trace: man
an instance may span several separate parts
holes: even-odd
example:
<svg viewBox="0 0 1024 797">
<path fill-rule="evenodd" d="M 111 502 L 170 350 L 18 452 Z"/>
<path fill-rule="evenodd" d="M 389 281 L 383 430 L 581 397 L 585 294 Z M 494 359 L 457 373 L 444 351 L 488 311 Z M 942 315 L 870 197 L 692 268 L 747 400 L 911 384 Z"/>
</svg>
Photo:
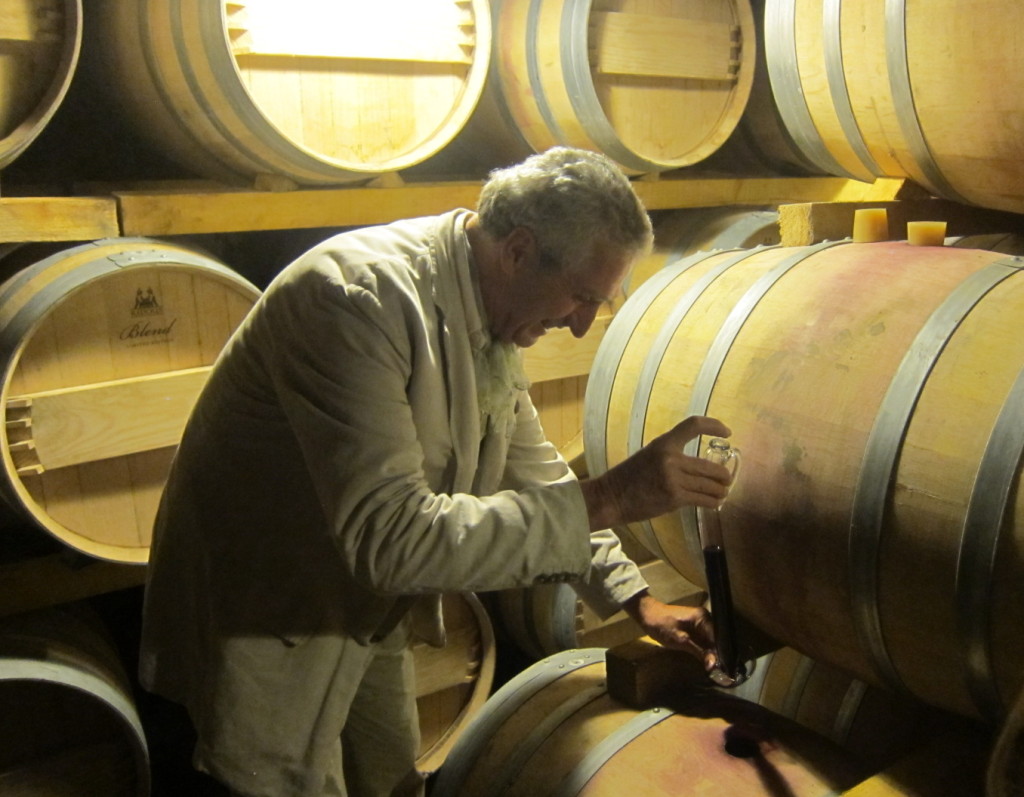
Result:
<svg viewBox="0 0 1024 797">
<path fill-rule="evenodd" d="M 481 192 L 478 214 L 464 210 L 344 233 L 315 247 L 281 272 L 225 348 L 189 420 L 157 517 L 146 595 L 140 674 L 144 686 L 186 706 L 199 735 L 193 763 L 245 796 L 421 794 L 414 763 L 419 743 L 409 639 L 444 644 L 440 599 L 442 592 L 506 589 L 553 581 L 572 581 L 583 598 L 603 616 L 624 608 L 656 639 L 714 661 L 706 613 L 658 603 L 608 527 L 690 505 L 719 506 L 730 478 L 724 467 L 682 454 L 684 443 L 698 434 L 729 435 L 727 427 L 712 418 L 690 418 L 599 478 L 578 482 L 543 433 L 525 387 L 519 352 L 554 326 L 585 334 L 601 304 L 615 297 L 631 265 L 652 244 L 650 222 L 630 184 L 609 160 L 594 153 L 558 148 L 491 175 Z"/>
</svg>

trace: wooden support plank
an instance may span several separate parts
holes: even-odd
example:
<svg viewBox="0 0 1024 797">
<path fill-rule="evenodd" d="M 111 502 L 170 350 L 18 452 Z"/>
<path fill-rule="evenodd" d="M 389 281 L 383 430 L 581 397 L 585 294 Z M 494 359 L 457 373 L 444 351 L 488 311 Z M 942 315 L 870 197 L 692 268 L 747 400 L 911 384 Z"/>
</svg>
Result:
<svg viewBox="0 0 1024 797">
<path fill-rule="evenodd" d="M 0 197 L 0 242 L 53 241 L 67 241 L 90 240 L 119 235 L 116 201 L 112 198 L 90 197 Z"/>
<path fill-rule="evenodd" d="M 0 15 L 0 41 L 57 45 L 61 43 L 64 21 L 63 4 L 50 0 L 38 1 L 33 4 L 27 4 L 20 10 L 8 4 Z"/>
<path fill-rule="evenodd" d="M 351 187 L 289 191 L 115 191 L 124 235 L 169 235 L 343 226 L 363 226 L 435 213 L 459 207 L 475 208 L 481 184 L 473 180 L 436 183 L 407 184 L 395 187 Z M 659 179 L 634 181 L 635 189 L 648 210 L 741 205 L 760 205 L 820 201 L 892 201 L 905 181 L 885 178 L 870 183 L 831 177 L 697 178 L 663 177 Z"/>
<path fill-rule="evenodd" d="M 443 212 L 458 207 L 475 207 L 480 185 L 473 182 L 453 182 L 403 186 L 399 188 L 349 188 L 288 191 L 160 192 L 156 193 L 134 192 L 116 193 L 124 235 L 163 235 L 342 226 L 363 226 Z"/>
<path fill-rule="evenodd" d="M 655 180 L 640 180 L 635 182 L 636 191 L 648 210 L 677 209 L 700 207 L 756 205 L 776 205 L 799 202 L 878 201 L 893 200 L 903 185 L 903 180 L 883 178 L 871 183 L 832 177 L 697 178 L 696 178 L 663 177 Z"/>
<path fill-rule="evenodd" d="M 301 60 L 311 61 L 322 60 L 335 62 L 360 60 L 452 64 L 471 64 L 473 60 L 470 53 L 474 43 L 472 38 L 467 38 L 461 43 L 430 42 L 419 39 L 415 41 L 394 41 L 389 38 L 362 39 L 360 47 L 348 46 L 345 51 L 296 53 L 254 49 L 247 43 L 235 43 L 233 54 L 240 68 L 245 69 L 259 64 L 265 65 L 277 59 L 283 69 L 295 69 Z"/>
<path fill-rule="evenodd" d="M 11 397 L 11 406 L 21 411 L 27 406 L 31 437 L 40 466 L 48 470 L 177 445 L 187 417 L 209 375 L 209 366 Z"/>
<path fill-rule="evenodd" d="M 446 14 L 438 15 L 438 5 L 406 4 L 400 14 L 395 14 L 395 4 L 368 3 L 347 10 L 344 24 L 331 24 L 331 16 L 320 13 L 320 20 L 308 19 L 305 24 L 294 24 L 292 8 L 275 8 L 266 3 L 254 8 L 239 7 L 232 10 L 228 26 L 235 58 L 243 69 L 254 59 L 308 59 L 395 61 L 472 64 L 470 52 L 474 44 L 474 30 L 458 23 L 461 13 L 454 4 Z M 374 35 L 379 31 L 387 31 L 387 36 Z"/>
<path fill-rule="evenodd" d="M 780 243 L 785 246 L 804 246 L 827 240 L 840 240 L 852 235 L 854 211 L 864 208 L 883 208 L 887 210 L 889 226 L 889 240 L 905 240 L 907 221 L 947 221 L 947 235 L 953 236 L 1001 232 L 1024 232 L 1024 216 L 958 204 L 947 200 L 929 199 L 912 201 L 859 201 L 817 202 L 784 204 L 779 207 Z"/>
<path fill-rule="evenodd" d="M 598 73 L 608 74 L 735 82 L 739 63 L 732 51 L 739 46 L 737 29 L 729 24 L 656 15 L 612 12 L 597 12 L 592 15 L 591 39 L 594 43 L 591 62 Z"/>
<path fill-rule="evenodd" d="M 603 315 L 597 319 L 583 338 L 575 338 L 568 328 L 551 329 L 533 345 L 522 352 L 526 374 L 531 383 L 535 383 L 589 374 L 593 360 L 611 320 L 611 315 Z"/>
<path fill-rule="evenodd" d="M 143 584 L 146 576 L 145 566 L 117 563 L 74 557 L 64 553 L 54 554 L 0 564 L 0 617 L 56 605 Z"/>
</svg>

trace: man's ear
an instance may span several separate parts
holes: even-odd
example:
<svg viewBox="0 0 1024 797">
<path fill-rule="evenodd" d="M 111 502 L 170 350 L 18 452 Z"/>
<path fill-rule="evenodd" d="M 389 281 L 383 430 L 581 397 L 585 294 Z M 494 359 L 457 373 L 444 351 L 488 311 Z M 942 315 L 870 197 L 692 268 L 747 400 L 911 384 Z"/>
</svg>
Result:
<svg viewBox="0 0 1024 797">
<path fill-rule="evenodd" d="M 507 273 L 520 272 L 532 265 L 536 257 L 536 240 L 531 230 L 525 227 L 517 227 L 504 238 L 501 246 L 502 266 Z"/>
</svg>

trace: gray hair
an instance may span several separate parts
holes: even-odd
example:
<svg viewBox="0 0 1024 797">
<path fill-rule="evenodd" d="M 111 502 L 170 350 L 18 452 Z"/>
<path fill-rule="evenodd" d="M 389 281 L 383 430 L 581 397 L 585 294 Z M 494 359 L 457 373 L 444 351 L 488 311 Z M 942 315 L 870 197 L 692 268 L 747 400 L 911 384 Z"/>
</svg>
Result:
<svg viewBox="0 0 1024 797">
<path fill-rule="evenodd" d="M 653 236 L 650 219 L 629 181 L 620 169 L 606 156 L 585 150 L 565 147 L 555 147 L 512 166 L 492 171 L 482 189 L 477 206 L 481 225 L 491 237 L 503 238 L 518 227 L 529 228 L 536 238 L 544 266 L 575 270 L 600 247 L 612 247 L 628 255 L 641 256 L 651 249 Z"/>
</svg>

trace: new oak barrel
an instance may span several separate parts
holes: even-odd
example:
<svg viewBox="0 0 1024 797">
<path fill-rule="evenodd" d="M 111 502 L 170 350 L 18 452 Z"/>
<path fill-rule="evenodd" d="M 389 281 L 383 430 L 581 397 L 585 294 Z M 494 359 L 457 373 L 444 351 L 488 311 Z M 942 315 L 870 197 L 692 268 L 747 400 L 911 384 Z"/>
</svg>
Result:
<svg viewBox="0 0 1024 797">
<path fill-rule="evenodd" d="M 441 156 L 443 164 L 476 172 L 509 163 L 561 143 L 605 153 L 629 173 L 659 172 L 696 163 L 719 148 L 737 124 L 750 93 L 755 51 L 754 19 L 747 0 L 613 0 L 599 4 L 586 0 L 495 0 L 494 7 L 495 43 L 488 83 L 478 108 L 464 131 Z"/>
<path fill-rule="evenodd" d="M 954 0 L 937 0 L 928 3 L 902 0 L 767 0 L 765 10 L 766 57 L 774 96 L 785 126 L 799 151 L 823 172 L 870 181 L 877 176 L 908 177 L 947 199 L 1020 213 L 1024 210 L 1024 50 L 1024 5 L 1016 0 L 990 0 L 965 6 Z"/>
<path fill-rule="evenodd" d="M 608 696 L 604 650 L 591 648 L 563 652 L 530 666 L 494 693 L 440 770 L 432 792 L 435 797 L 525 797 L 640 794 L 677 797 L 754 795 L 833 795 L 860 780 L 858 769 L 847 755 L 826 740 L 753 703 L 710 691 L 690 694 L 683 708 L 662 707 L 639 711 L 625 706 Z M 741 730 L 755 732 L 761 741 L 752 742 L 751 757 L 737 757 L 725 751 L 725 734 Z"/>
<path fill-rule="evenodd" d="M 485 81 L 491 45 L 490 13 L 486 0 L 442 0 L 347 2 L 252 0 L 224 3 L 201 0 L 144 0 L 140 2 L 96 1 L 93 21 L 104 57 L 107 86 L 141 136 L 161 151 L 200 174 L 239 183 L 268 174 L 311 185 L 350 182 L 409 167 L 438 151 L 462 128 L 477 103 Z"/>
<path fill-rule="evenodd" d="M 490 619 L 478 597 L 472 593 L 453 593 L 442 596 L 447 640 L 444 648 L 436 648 L 420 643 L 413 645 L 421 744 L 416 768 L 425 773 L 434 772 L 440 767 L 451 749 L 483 706 L 491 691 L 496 663 L 496 653 L 494 635 Z"/>
<path fill-rule="evenodd" d="M 23 517 L 69 547 L 89 556 L 114 561 L 140 563 L 148 560 L 152 524 L 171 461 L 187 417 L 212 365 L 228 338 L 259 296 L 258 289 L 236 272 L 199 250 L 150 239 L 116 237 L 59 250 L 13 273 L 0 286 L 0 399 L 4 408 L 0 497 Z"/>
<path fill-rule="evenodd" d="M 0 749 L 0 793 L 7 795 L 93 795 L 107 797 L 144 797 L 150 793 L 148 745 L 133 701 L 132 690 L 114 648 L 97 619 L 68 606 L 0 619 Z"/>
<path fill-rule="evenodd" d="M 1024 539 L 1020 462 L 1024 439 L 1024 340 L 1019 325 L 1024 309 L 1024 259 L 964 248 L 829 242 L 809 247 L 772 247 L 689 256 L 651 277 L 617 313 L 595 359 L 586 398 L 585 447 L 590 474 L 600 474 L 688 415 L 707 414 L 727 422 L 743 455 L 739 479 L 721 513 L 736 609 L 775 639 L 870 682 L 908 691 L 927 703 L 966 715 L 998 717 L 1020 689 L 1024 664 L 1022 560 L 1016 553 Z M 697 583 L 705 584 L 695 510 L 690 509 L 629 527 L 654 553 Z"/>
<path fill-rule="evenodd" d="M 82 0 L 0 0 L 0 168 L 5 167 L 22 153 L 43 130 L 64 99 L 77 65 L 82 41 Z"/>
</svg>

